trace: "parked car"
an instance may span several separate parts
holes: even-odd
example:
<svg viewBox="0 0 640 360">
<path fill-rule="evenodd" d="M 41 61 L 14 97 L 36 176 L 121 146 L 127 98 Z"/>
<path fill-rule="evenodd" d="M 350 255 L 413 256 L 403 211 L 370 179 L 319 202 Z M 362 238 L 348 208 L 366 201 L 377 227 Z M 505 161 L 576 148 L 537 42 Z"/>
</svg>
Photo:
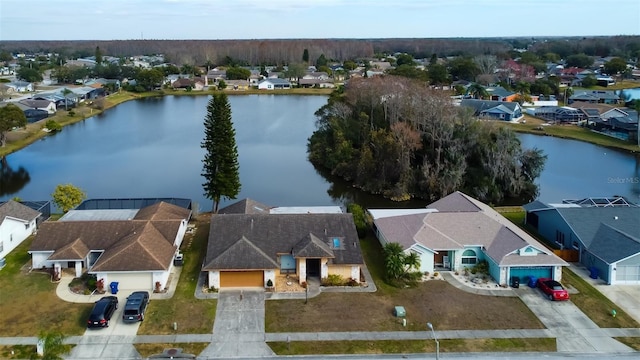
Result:
<svg viewBox="0 0 640 360">
<path fill-rule="evenodd" d="M 111 318 L 115 311 L 118 307 L 118 300 L 116 296 L 106 296 L 96 301 L 91 313 L 87 321 L 87 328 L 104 327 L 108 327 Z"/>
<path fill-rule="evenodd" d="M 137 291 L 129 295 L 126 302 L 123 313 L 123 322 L 128 323 L 132 323 L 144 320 L 144 314 L 146 310 L 149 300 L 149 292 L 145 291 Z"/>
<path fill-rule="evenodd" d="M 548 298 L 553 301 L 565 300 L 569 300 L 569 294 L 560 283 L 550 278 L 539 278 L 537 284 L 537 285 Z"/>
</svg>

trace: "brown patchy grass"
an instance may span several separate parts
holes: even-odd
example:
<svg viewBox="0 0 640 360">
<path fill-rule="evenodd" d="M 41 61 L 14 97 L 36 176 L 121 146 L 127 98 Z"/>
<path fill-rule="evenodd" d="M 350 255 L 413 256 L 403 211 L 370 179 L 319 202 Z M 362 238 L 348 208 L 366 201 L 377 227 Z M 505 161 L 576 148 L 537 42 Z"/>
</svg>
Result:
<svg viewBox="0 0 640 360">
<path fill-rule="evenodd" d="M 425 323 L 430 322 L 440 330 L 504 329 L 537 329 L 544 328 L 542 324 L 518 297 L 497 297 L 477 295 L 460 290 L 444 281 L 428 281 L 411 288 L 399 289 L 388 286 L 382 280 L 382 258 L 380 244 L 371 235 L 361 242 L 367 265 L 378 288 L 377 293 L 323 293 L 307 302 L 303 300 L 283 300 L 266 302 L 266 332 L 347 331 L 392 331 L 407 330 L 412 331 L 425 330 Z M 404 306 L 407 313 L 407 327 L 403 327 L 398 318 L 393 317 L 392 313 L 394 306 Z"/>
<path fill-rule="evenodd" d="M 51 282 L 50 275 L 34 271 L 30 273 L 26 270 L 26 266 L 29 262 L 30 256 L 27 252 L 33 238 L 31 236 L 7 256 L 7 265 L 0 273 L 0 328 L 0 336 L 34 336 L 42 331 L 58 331 L 67 336 L 82 334 L 86 327 L 86 320 L 94 304 L 77 304 L 65 302 L 57 297 L 55 291 L 57 284 Z"/>
<path fill-rule="evenodd" d="M 272 342 L 268 344 L 275 353 L 280 356 L 289 355 L 336 354 L 398 354 L 431 353 L 436 352 L 434 341 L 430 340 L 370 341 L 305 341 L 288 343 L 284 342 Z M 440 340 L 440 352 L 444 353 L 463 352 L 553 352 L 557 350 L 555 338 L 533 338 L 529 339 L 517 338 L 511 339 L 448 339 Z"/>
<path fill-rule="evenodd" d="M 165 334 L 212 333 L 217 301 L 213 300 L 201 300 L 194 297 L 197 282 L 207 245 L 210 220 L 210 214 L 202 214 L 196 220 L 197 229 L 195 234 L 185 236 L 181 250 L 184 255 L 184 263 L 174 296 L 170 299 L 162 300 L 153 300 L 149 304 L 145 320 L 138 329 L 138 334 Z M 173 322 L 177 322 L 177 330 L 173 329 Z"/>
<path fill-rule="evenodd" d="M 640 351 L 640 338 L 636 337 L 617 337 L 613 339 L 615 339 L 637 351 Z"/>
<path fill-rule="evenodd" d="M 0 359 L 37 359 L 37 350 L 35 345 L 14 345 L 10 346 L 0 346 Z M 62 346 L 64 347 L 63 353 L 69 354 L 75 345 L 66 344 Z"/>
<path fill-rule="evenodd" d="M 154 343 L 152 344 L 134 344 L 134 346 L 140 355 L 145 359 L 152 355 L 161 354 L 164 350 L 174 348 L 178 348 L 182 349 L 182 353 L 189 354 L 197 355 L 201 353 L 210 343 Z"/>
</svg>

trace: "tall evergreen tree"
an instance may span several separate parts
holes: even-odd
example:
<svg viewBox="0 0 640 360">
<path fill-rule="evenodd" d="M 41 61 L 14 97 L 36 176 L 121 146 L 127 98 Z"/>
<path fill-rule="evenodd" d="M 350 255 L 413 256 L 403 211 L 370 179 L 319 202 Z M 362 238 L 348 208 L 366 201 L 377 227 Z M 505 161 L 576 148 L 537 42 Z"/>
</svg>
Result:
<svg viewBox="0 0 640 360">
<path fill-rule="evenodd" d="M 231 108 L 226 94 L 221 93 L 213 95 L 207 106 L 207 114 L 204 121 L 205 131 L 205 136 L 201 146 L 206 151 L 203 161 L 203 170 L 202 175 L 206 181 L 203 185 L 205 196 L 213 201 L 213 212 L 217 213 L 221 198 L 235 199 L 240 190 L 238 154 L 231 114 Z"/>
<path fill-rule="evenodd" d="M 304 49 L 302 59 L 303 62 L 308 65 L 309 61 L 309 54 L 308 49 Z"/>
</svg>

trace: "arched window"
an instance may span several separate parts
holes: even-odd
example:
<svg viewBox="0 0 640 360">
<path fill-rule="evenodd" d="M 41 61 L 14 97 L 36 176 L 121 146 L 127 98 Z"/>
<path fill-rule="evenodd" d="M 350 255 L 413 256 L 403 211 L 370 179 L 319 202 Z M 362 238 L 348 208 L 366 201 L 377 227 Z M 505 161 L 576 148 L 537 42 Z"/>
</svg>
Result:
<svg viewBox="0 0 640 360">
<path fill-rule="evenodd" d="M 477 262 L 477 257 L 475 251 L 471 249 L 467 249 L 462 253 L 462 257 L 461 258 L 462 264 L 469 265 L 475 265 Z"/>
</svg>

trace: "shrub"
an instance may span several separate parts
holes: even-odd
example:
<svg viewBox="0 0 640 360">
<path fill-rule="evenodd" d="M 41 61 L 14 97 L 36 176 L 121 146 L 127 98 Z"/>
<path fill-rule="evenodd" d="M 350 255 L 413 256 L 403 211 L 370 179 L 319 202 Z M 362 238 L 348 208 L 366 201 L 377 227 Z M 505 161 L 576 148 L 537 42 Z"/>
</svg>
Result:
<svg viewBox="0 0 640 360">
<path fill-rule="evenodd" d="M 45 127 L 49 130 L 53 132 L 57 132 L 61 130 L 62 130 L 62 126 L 54 120 L 49 120 L 45 123 Z"/>
<path fill-rule="evenodd" d="M 273 283 L 271 279 L 268 279 L 267 284 L 266 282 L 267 287 L 273 287 Z"/>
<path fill-rule="evenodd" d="M 73 110 L 69 110 L 68 112 L 68 116 L 71 117 L 75 116 L 75 112 Z"/>
<path fill-rule="evenodd" d="M 325 286 L 343 286 L 347 284 L 347 282 L 341 275 L 335 274 L 331 274 L 324 278 L 322 280 L 322 285 Z"/>
</svg>

